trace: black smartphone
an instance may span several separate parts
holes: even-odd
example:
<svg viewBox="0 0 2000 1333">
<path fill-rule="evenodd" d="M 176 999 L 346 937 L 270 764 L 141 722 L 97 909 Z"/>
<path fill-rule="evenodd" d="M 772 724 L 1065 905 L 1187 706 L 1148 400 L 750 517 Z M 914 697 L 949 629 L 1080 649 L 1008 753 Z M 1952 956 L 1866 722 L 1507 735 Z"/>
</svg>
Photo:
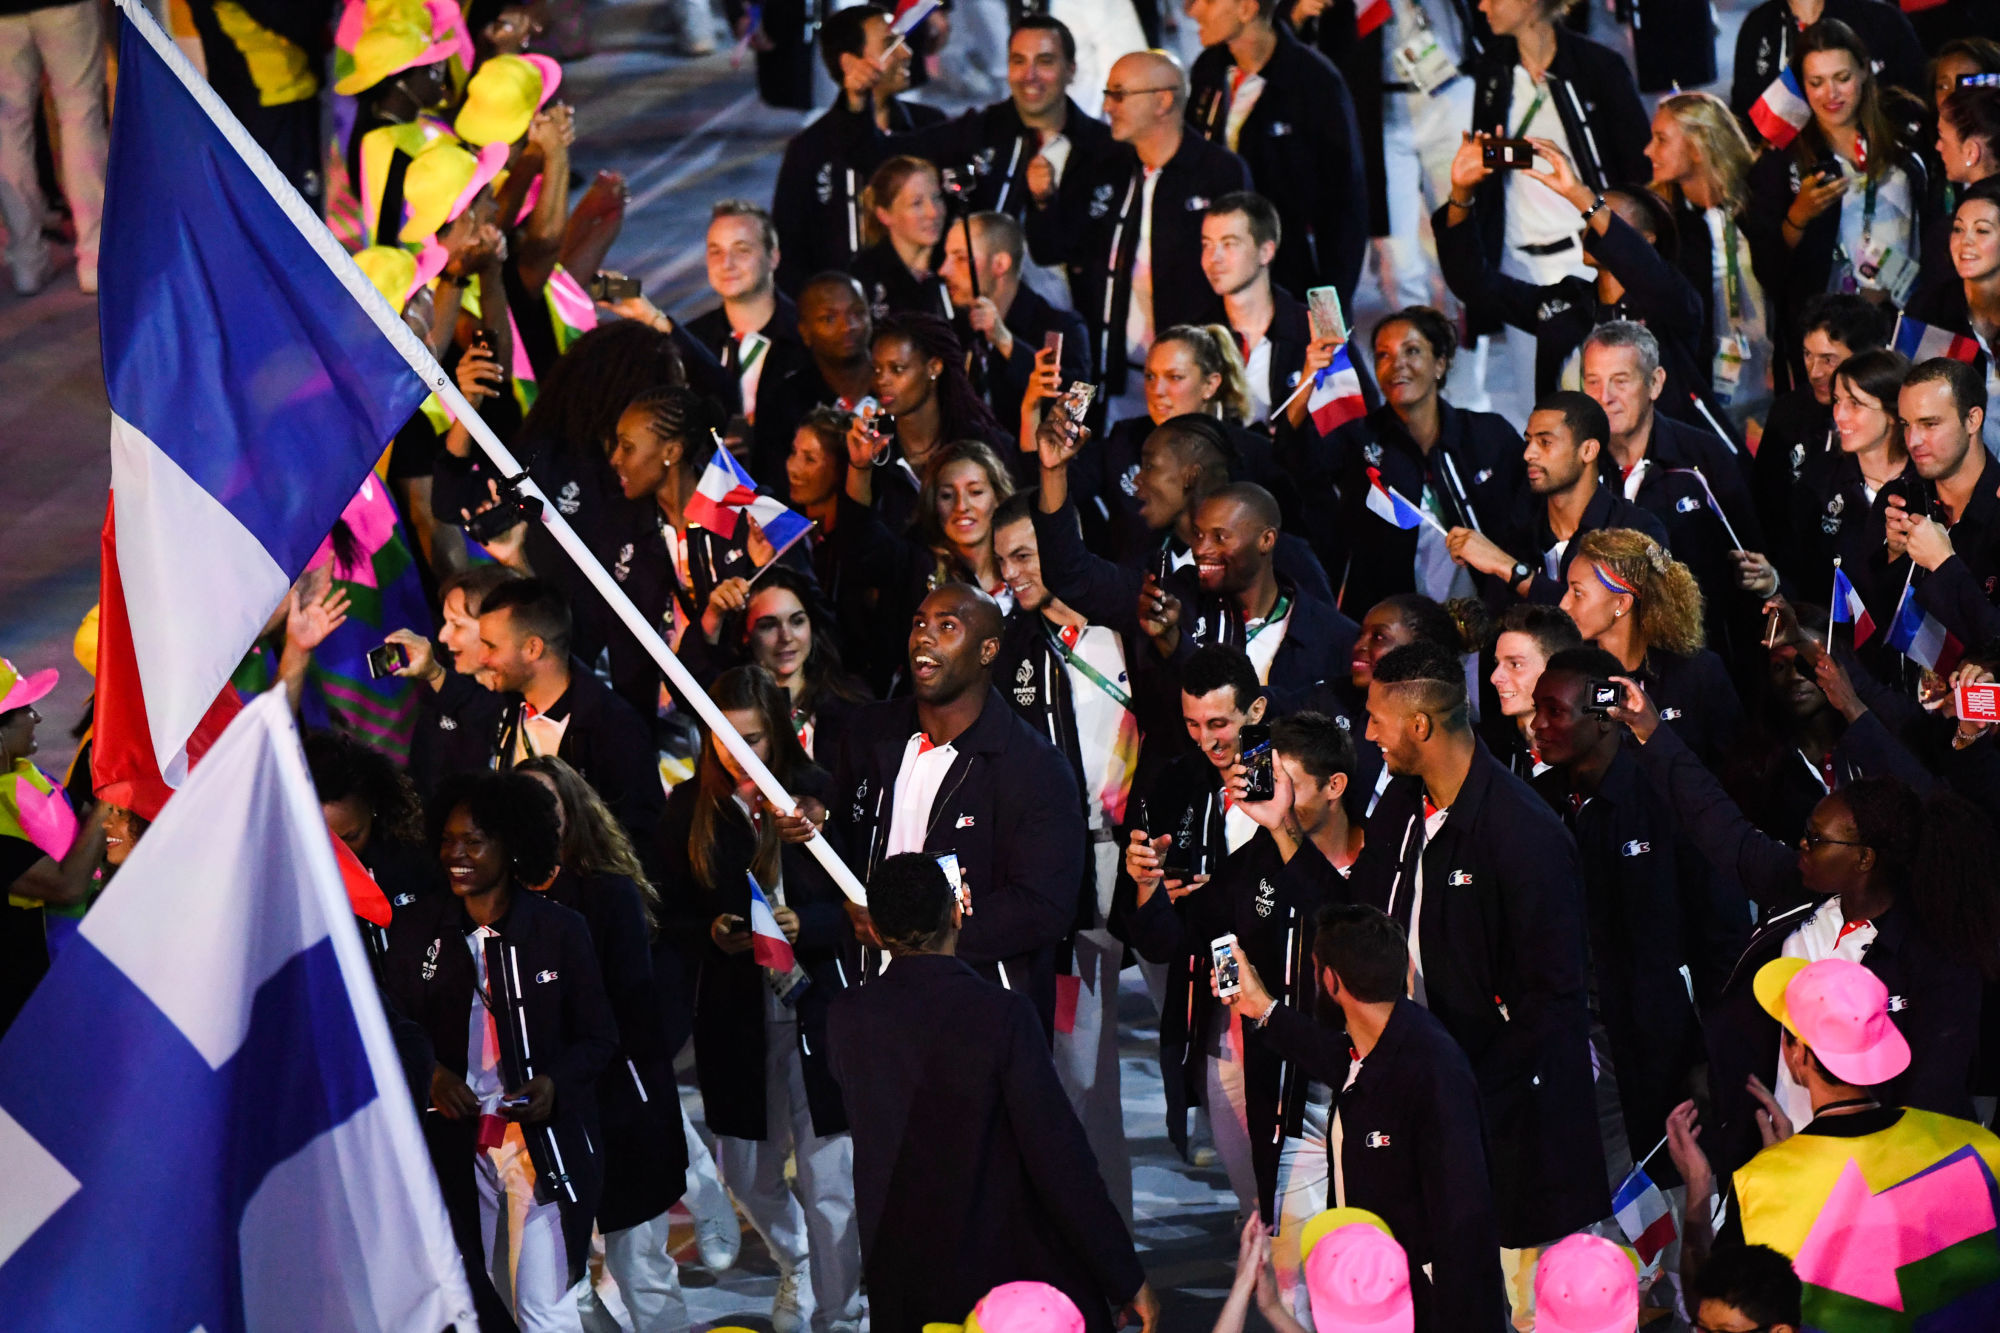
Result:
<svg viewBox="0 0 2000 1333">
<path fill-rule="evenodd" d="M 1534 146 L 1525 139 L 1495 138 L 1483 141 L 1482 156 L 1484 165 L 1489 169 L 1526 169 L 1532 166 L 1535 156 Z"/>
<path fill-rule="evenodd" d="M 1246 767 L 1246 787 L 1244 800 L 1258 802 L 1271 800 L 1275 794 L 1274 754 L 1271 747 L 1269 727 L 1258 724 L 1250 724 L 1241 728 L 1239 739 L 1241 761 Z"/>
<path fill-rule="evenodd" d="M 407 665 L 407 656 L 401 645 L 393 642 L 385 642 L 370 649 L 366 655 L 369 672 L 372 679 L 380 679 L 392 676 Z"/>
<path fill-rule="evenodd" d="M 589 290 L 592 299 L 610 304 L 638 298 L 642 293 L 641 280 L 613 270 L 600 270 L 590 279 Z"/>
<path fill-rule="evenodd" d="M 1834 153 L 1827 153 L 1816 161 L 1812 167 L 1808 177 L 1838 178 L 1844 173 L 1840 158 Z"/>
<path fill-rule="evenodd" d="M 1585 681 L 1586 690 L 1582 708 L 1584 713 L 1599 716 L 1609 716 L 1611 710 L 1621 704 L 1623 697 L 1623 686 L 1607 679 L 1592 677 Z"/>
</svg>

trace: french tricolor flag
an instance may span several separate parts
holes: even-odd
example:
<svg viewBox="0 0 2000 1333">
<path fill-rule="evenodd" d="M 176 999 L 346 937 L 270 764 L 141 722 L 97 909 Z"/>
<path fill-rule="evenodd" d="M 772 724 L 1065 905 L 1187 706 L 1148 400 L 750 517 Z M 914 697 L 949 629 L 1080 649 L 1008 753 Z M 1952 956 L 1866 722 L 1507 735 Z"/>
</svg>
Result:
<svg viewBox="0 0 2000 1333">
<path fill-rule="evenodd" d="M 760 965 L 778 973 L 789 973 L 795 965 L 795 956 L 792 945 L 776 922 L 773 911 L 754 875 L 750 875 L 750 924 L 753 958 Z"/>
<path fill-rule="evenodd" d="M 1315 374 L 1307 404 L 1308 412 L 1319 434 L 1323 436 L 1349 421 L 1362 417 L 1366 410 L 1358 375 L 1354 369 L 1346 345 L 1336 348 L 1332 361 Z"/>
<path fill-rule="evenodd" d="M 726 538 L 735 532 L 740 516 L 746 515 L 758 524 L 774 551 L 774 559 L 810 531 L 811 522 L 772 498 L 758 494 L 754 482 L 726 448 L 718 445 L 684 510 L 687 521 Z"/>
<path fill-rule="evenodd" d="M 1854 647 L 1858 648 L 1872 636 L 1875 626 L 1864 600 L 1843 571 L 1836 564 L 1831 602 L 1831 619 L 1833 623 L 1847 623 L 1853 625 Z"/>
<path fill-rule="evenodd" d="M 1675 1239 L 1676 1231 L 1671 1211 L 1661 1191 L 1643 1170 L 1634 1169 L 1613 1198 L 1613 1210 L 1618 1223 L 1644 1264 L 1648 1264 Z"/>
<path fill-rule="evenodd" d="M 382 299 L 252 141 L 164 37 L 129 17 L 121 36 L 117 117 L 111 139 L 102 251 L 101 350 L 111 415 L 112 493 L 105 525 L 94 776 L 97 786 L 130 782 L 156 805 L 237 709 L 229 677 L 427 388 L 362 307 Z"/>
<path fill-rule="evenodd" d="M 1899 317 L 1892 342 L 1893 348 L 1914 363 L 1939 357 L 1945 357 L 1969 364 L 1978 360 L 1979 344 L 1971 337 L 1954 333 L 1947 329 L 1922 323 L 1906 317 Z"/>
<path fill-rule="evenodd" d="M 904 38 L 941 6 L 942 0 L 898 0 L 891 28 L 893 35 Z"/>
<path fill-rule="evenodd" d="M 1356 0 L 1356 27 L 1358 36 L 1365 37 L 1385 24 L 1392 16 L 1392 0 Z"/>
<path fill-rule="evenodd" d="M 1907 586 L 1887 634 L 1886 643 L 1923 668 L 1942 674 L 1950 672 L 1963 656 L 1963 646 L 1937 618 L 1924 611 L 1917 603 L 1914 587 Z"/>
<path fill-rule="evenodd" d="M 1376 468 L 1370 466 L 1367 470 L 1370 485 L 1365 504 L 1370 511 L 1399 529 L 1408 530 L 1414 529 L 1429 520 L 1422 510 L 1385 484 Z"/>
<path fill-rule="evenodd" d="M 1781 149 L 1790 145 L 1811 116 L 1810 107 L 1803 94 L 1796 75 L 1791 68 L 1785 67 L 1752 106 L 1749 113 L 1751 121 L 1773 147 Z"/>
</svg>

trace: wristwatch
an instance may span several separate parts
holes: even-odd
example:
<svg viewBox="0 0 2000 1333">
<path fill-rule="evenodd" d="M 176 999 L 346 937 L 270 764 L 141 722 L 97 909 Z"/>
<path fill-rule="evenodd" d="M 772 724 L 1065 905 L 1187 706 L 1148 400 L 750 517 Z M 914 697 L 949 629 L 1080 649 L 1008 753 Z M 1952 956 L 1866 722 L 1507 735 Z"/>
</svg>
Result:
<svg viewBox="0 0 2000 1333">
<path fill-rule="evenodd" d="M 1533 572 L 1530 566 L 1525 563 L 1518 561 L 1513 565 L 1508 578 L 1509 586 L 1518 586 L 1521 581 L 1529 577 Z"/>
<path fill-rule="evenodd" d="M 1598 212 L 1606 206 L 1607 201 L 1603 193 L 1598 193 L 1589 207 L 1583 210 L 1581 214 L 1581 219 L 1584 223 L 1588 224 Z"/>
</svg>

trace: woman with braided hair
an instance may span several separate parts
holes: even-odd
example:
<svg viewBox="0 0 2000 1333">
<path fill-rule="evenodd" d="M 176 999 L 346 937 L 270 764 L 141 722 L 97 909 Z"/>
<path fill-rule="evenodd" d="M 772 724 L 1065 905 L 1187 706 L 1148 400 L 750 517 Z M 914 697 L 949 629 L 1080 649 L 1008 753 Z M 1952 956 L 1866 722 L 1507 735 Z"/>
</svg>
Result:
<svg viewBox="0 0 2000 1333">
<path fill-rule="evenodd" d="M 1570 560 L 1561 608 L 1571 616 L 1583 638 L 1610 652 L 1644 688 L 1679 736 L 1706 763 L 1711 763 L 1740 727 L 1743 711 L 1722 659 L 1704 646 L 1702 592 L 1688 569 L 1650 536 L 1628 529 L 1602 529 L 1582 536 Z"/>
</svg>

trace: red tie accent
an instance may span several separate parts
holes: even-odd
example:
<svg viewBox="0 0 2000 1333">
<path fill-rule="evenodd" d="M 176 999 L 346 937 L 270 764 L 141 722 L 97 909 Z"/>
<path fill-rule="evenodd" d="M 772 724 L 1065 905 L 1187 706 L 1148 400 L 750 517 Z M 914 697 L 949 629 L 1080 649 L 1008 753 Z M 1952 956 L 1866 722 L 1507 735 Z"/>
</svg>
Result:
<svg viewBox="0 0 2000 1333">
<path fill-rule="evenodd" d="M 1836 950 L 1848 934 L 1861 928 L 1872 926 L 1872 921 L 1864 919 L 1857 921 L 1844 921 L 1836 938 Z"/>
<path fill-rule="evenodd" d="M 1427 823 L 1439 813 L 1439 808 L 1435 805 L 1427 793 L 1423 799 L 1424 816 Z"/>
<path fill-rule="evenodd" d="M 935 748 L 935 744 L 927 733 L 920 733 L 919 738 L 920 742 L 918 752 L 919 756 Z"/>
<path fill-rule="evenodd" d="M 1229 73 L 1230 91 L 1232 103 L 1242 83 L 1247 76 L 1247 72 L 1239 66 L 1232 66 Z"/>
<path fill-rule="evenodd" d="M 1074 626 L 1063 626 L 1058 631 L 1058 637 L 1067 648 L 1074 650 L 1080 638 L 1080 627 Z"/>
</svg>

